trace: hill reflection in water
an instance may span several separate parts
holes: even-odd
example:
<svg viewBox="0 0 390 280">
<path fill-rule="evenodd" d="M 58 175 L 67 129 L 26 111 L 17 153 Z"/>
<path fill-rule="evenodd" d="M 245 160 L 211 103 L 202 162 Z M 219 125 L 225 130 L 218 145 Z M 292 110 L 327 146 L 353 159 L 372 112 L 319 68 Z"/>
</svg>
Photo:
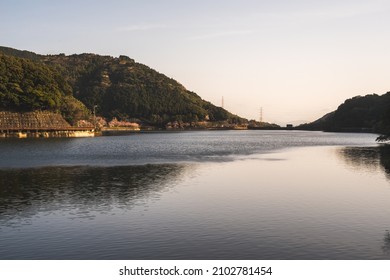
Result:
<svg viewBox="0 0 390 280">
<path fill-rule="evenodd" d="M 338 151 L 338 153 L 343 160 L 350 166 L 360 171 L 372 172 L 379 169 L 385 173 L 387 179 L 390 180 L 390 146 L 385 144 L 380 146 L 372 147 L 346 147 Z M 386 255 L 390 255 L 390 235 L 389 230 L 386 230 L 384 234 L 382 250 Z"/>
<path fill-rule="evenodd" d="M 369 172 L 379 169 L 383 170 L 386 176 L 390 181 L 390 145 L 379 145 L 381 146 L 365 147 L 346 147 L 339 150 L 338 151 L 339 156 L 343 159 L 345 163 L 351 167 L 355 168 L 359 170 L 365 170 Z"/>
<path fill-rule="evenodd" d="M 163 165 L 127 166 L 113 167 L 50 167 L 27 169 L 10 169 L 0 170 L 0 220 L 31 217 L 39 212 L 46 212 L 69 209 L 76 218 L 93 218 L 93 212 L 97 211 L 102 213 L 111 211 L 113 207 L 120 208 L 130 208 L 135 201 L 142 204 L 142 199 L 155 197 L 179 179 L 180 175 L 189 166 L 173 164 L 165 164 Z"/>
</svg>

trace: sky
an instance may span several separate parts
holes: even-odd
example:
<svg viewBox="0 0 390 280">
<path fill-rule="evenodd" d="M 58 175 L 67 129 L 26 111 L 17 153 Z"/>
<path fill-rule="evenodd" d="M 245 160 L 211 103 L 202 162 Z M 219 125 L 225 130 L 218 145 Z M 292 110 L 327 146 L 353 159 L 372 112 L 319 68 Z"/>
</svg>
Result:
<svg viewBox="0 0 390 280">
<path fill-rule="evenodd" d="M 45 54 L 64 54 L 94 53 L 113 56 L 126 55 L 176 80 L 205 99 L 218 106 L 222 105 L 223 96 L 225 109 L 248 119 L 259 119 L 261 107 L 263 121 L 284 125 L 288 123 L 297 124 L 312 121 L 337 108 L 347 98 L 374 93 L 383 94 L 390 90 L 390 1 L 386 0 L 310 0 L 163 0 L 126 0 L 95 1 L 89 0 L 37 0 L 33 1 L 11 0 L 0 0 L 0 45 Z"/>
</svg>

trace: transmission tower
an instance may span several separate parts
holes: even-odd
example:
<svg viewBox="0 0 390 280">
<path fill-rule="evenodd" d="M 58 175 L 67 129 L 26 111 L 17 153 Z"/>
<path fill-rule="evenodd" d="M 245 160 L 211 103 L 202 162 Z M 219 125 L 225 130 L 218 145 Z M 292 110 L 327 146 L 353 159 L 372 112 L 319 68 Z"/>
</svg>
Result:
<svg viewBox="0 0 390 280">
<path fill-rule="evenodd" d="M 260 107 L 259 116 L 259 121 L 262 122 L 263 122 L 263 109 L 264 108 Z"/>
</svg>

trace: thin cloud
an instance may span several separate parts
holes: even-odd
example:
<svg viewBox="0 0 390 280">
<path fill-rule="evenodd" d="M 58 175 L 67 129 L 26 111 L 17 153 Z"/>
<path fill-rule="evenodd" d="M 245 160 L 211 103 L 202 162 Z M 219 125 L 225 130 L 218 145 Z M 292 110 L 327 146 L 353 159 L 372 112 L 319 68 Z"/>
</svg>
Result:
<svg viewBox="0 0 390 280">
<path fill-rule="evenodd" d="M 194 36 L 188 37 L 189 40 L 203 40 L 216 38 L 225 37 L 229 37 L 238 35 L 242 35 L 251 34 L 255 31 L 251 30 L 237 30 L 233 31 L 228 31 L 220 32 L 205 34 Z"/>
<path fill-rule="evenodd" d="M 135 25 L 131 25 L 118 28 L 117 31 L 124 32 L 128 32 L 145 31 L 149 30 L 162 29 L 167 27 L 167 26 L 163 24 L 133 24 Z"/>
</svg>

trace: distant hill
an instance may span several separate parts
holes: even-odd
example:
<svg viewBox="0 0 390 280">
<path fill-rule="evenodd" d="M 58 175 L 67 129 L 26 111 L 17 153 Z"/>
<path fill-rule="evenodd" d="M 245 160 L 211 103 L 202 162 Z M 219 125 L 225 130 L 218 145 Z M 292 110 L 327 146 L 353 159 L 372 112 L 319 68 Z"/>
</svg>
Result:
<svg viewBox="0 0 390 280">
<path fill-rule="evenodd" d="M 160 73 L 145 65 L 136 62 L 131 58 L 124 56 L 117 58 L 92 54 L 84 54 L 67 56 L 63 54 L 55 55 L 40 55 L 27 51 L 22 51 L 5 47 L 0 47 L 0 109 L 11 109 L 16 111 L 41 110 L 52 110 L 61 112 L 67 120 L 73 123 L 95 108 L 98 115 L 108 118 L 115 117 L 122 120 L 137 119 L 152 125 L 164 125 L 169 122 L 176 121 L 190 122 L 203 121 L 226 121 L 232 123 L 242 123 L 246 120 L 204 100 L 195 93 L 188 90 L 178 82 Z"/>
<path fill-rule="evenodd" d="M 347 100 L 338 107 L 336 111 L 327 114 L 321 118 L 311 123 L 301 125 L 297 127 L 297 129 L 330 131 L 337 132 L 374 132 L 384 134 L 390 134 L 390 92 L 383 95 L 372 94 L 364 96 L 357 96 Z"/>
</svg>

